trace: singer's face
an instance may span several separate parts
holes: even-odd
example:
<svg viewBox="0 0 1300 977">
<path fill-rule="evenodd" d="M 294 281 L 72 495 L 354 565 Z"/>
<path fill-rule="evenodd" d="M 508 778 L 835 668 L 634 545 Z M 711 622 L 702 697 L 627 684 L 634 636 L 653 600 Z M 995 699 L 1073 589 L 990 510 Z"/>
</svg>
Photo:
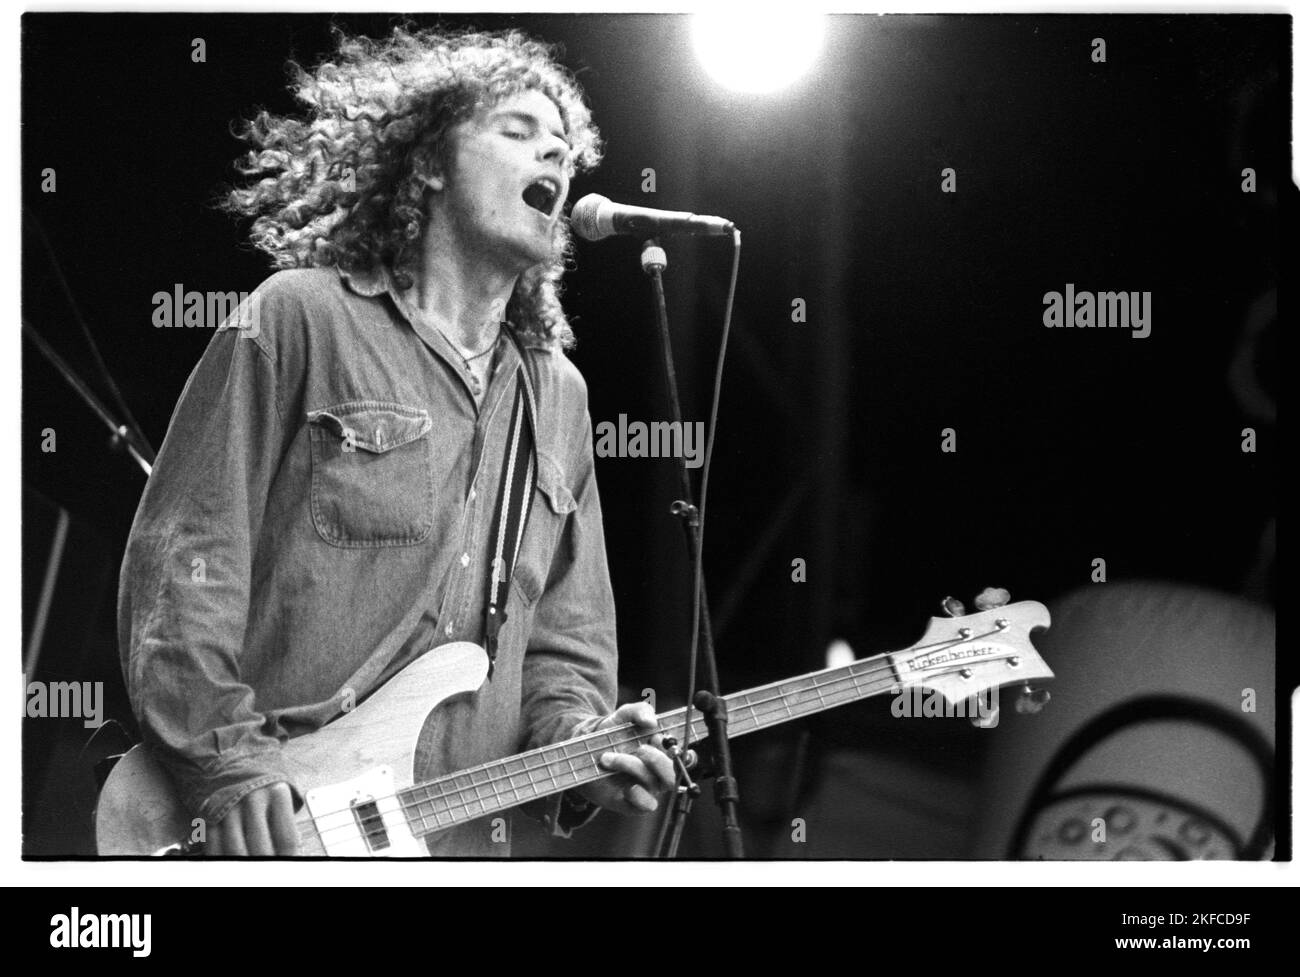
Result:
<svg viewBox="0 0 1300 977">
<path fill-rule="evenodd" d="M 451 223 L 457 239 L 468 248 L 518 271 L 554 257 L 560 244 L 559 225 L 572 174 L 569 145 L 559 108 L 540 91 L 529 91 L 505 99 L 478 112 L 473 119 L 452 129 L 452 160 L 445 187 L 433 204 Z"/>
</svg>

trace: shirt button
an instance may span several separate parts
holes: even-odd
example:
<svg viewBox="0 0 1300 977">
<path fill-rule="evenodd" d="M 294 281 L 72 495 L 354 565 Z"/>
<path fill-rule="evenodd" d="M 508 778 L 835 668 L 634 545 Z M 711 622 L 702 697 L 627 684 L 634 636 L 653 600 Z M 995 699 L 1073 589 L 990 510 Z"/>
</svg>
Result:
<svg viewBox="0 0 1300 977">
<path fill-rule="evenodd" d="M 476 490 L 472 488 L 469 493 L 469 500 L 473 502 L 476 498 L 477 493 Z"/>
<path fill-rule="evenodd" d="M 468 567 L 470 561 L 470 557 L 468 553 L 463 553 L 460 562 L 462 567 Z"/>
<path fill-rule="evenodd" d="M 446 636 L 451 636 L 454 632 L 454 627 L 452 622 L 450 622 L 446 625 L 445 632 Z"/>
</svg>

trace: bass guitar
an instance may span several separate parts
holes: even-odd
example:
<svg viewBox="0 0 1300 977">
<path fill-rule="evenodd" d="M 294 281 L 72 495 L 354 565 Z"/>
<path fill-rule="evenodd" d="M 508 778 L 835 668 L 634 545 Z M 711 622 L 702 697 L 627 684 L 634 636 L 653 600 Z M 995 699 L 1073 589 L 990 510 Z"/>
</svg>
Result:
<svg viewBox="0 0 1300 977">
<path fill-rule="evenodd" d="M 306 800 L 298 816 L 301 855 L 337 857 L 420 857 L 428 854 L 423 839 L 431 834 L 609 776 L 596 762 L 607 751 L 631 752 L 650 738 L 630 724 L 598 731 L 416 784 L 413 775 L 415 743 L 429 712 L 451 696 L 475 691 L 486 678 L 488 659 L 481 646 L 459 641 L 435 647 L 407 666 L 351 711 L 314 732 L 290 739 L 283 746 L 283 766 Z M 1020 708 L 1036 712 L 1048 693 L 1032 685 L 1053 676 L 1029 639 L 1032 632 L 1051 623 L 1045 606 L 1028 600 L 958 617 L 933 618 L 920 642 L 910 647 L 725 696 L 730 736 L 739 736 L 874 696 L 924 693 L 942 698 L 947 709 L 987 718 L 987 701 L 1005 686 L 1021 686 Z M 105 856 L 138 856 L 197 853 L 196 828 L 165 772 L 144 745 L 136 745 L 116 763 L 102 789 L 95 816 L 97 851 Z M 660 732 L 680 742 L 686 732 L 684 708 L 659 715 Z M 699 743 L 708 737 L 703 717 L 693 710 L 689 742 Z"/>
</svg>

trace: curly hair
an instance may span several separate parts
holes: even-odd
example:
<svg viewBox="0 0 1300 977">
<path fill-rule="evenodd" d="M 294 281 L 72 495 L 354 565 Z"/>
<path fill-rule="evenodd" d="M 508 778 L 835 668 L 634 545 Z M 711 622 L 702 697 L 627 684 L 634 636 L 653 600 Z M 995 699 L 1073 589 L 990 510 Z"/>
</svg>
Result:
<svg viewBox="0 0 1300 977">
<path fill-rule="evenodd" d="M 571 148 L 574 170 L 590 170 L 598 164 L 603 145 L 575 77 L 558 63 L 558 49 L 517 32 L 410 30 L 399 26 L 385 41 L 349 36 L 336 27 L 337 54 L 310 72 L 290 60 L 293 94 L 309 109 L 306 120 L 262 111 L 236 131 L 254 147 L 235 166 L 256 184 L 230 190 L 220 206 L 234 214 L 256 217 L 249 236 L 254 246 L 270 255 L 276 268 L 336 266 L 349 271 L 371 271 L 381 264 L 391 269 L 395 285 L 404 291 L 415 283 L 411 272 L 427 222 L 422 175 L 450 164 L 449 130 L 505 98 L 533 89 L 544 93 L 558 107 Z M 561 220 L 553 256 L 520 274 L 505 313 L 515 328 L 569 347 L 574 338 L 559 300 L 561 278 L 573 251 L 567 221 Z"/>
</svg>

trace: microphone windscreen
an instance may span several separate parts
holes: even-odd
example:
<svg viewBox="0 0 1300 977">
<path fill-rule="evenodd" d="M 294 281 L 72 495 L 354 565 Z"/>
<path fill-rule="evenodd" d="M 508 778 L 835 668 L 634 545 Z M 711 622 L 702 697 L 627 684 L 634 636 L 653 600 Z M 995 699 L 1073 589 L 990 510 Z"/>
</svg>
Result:
<svg viewBox="0 0 1300 977">
<path fill-rule="evenodd" d="M 598 194 L 588 194 L 582 198 L 573 206 L 570 217 L 570 222 L 573 229 L 578 236 L 589 241 L 598 241 L 608 236 L 608 232 L 603 233 L 599 227 L 598 212 L 601 206 L 609 203 L 608 198 Z"/>
</svg>

